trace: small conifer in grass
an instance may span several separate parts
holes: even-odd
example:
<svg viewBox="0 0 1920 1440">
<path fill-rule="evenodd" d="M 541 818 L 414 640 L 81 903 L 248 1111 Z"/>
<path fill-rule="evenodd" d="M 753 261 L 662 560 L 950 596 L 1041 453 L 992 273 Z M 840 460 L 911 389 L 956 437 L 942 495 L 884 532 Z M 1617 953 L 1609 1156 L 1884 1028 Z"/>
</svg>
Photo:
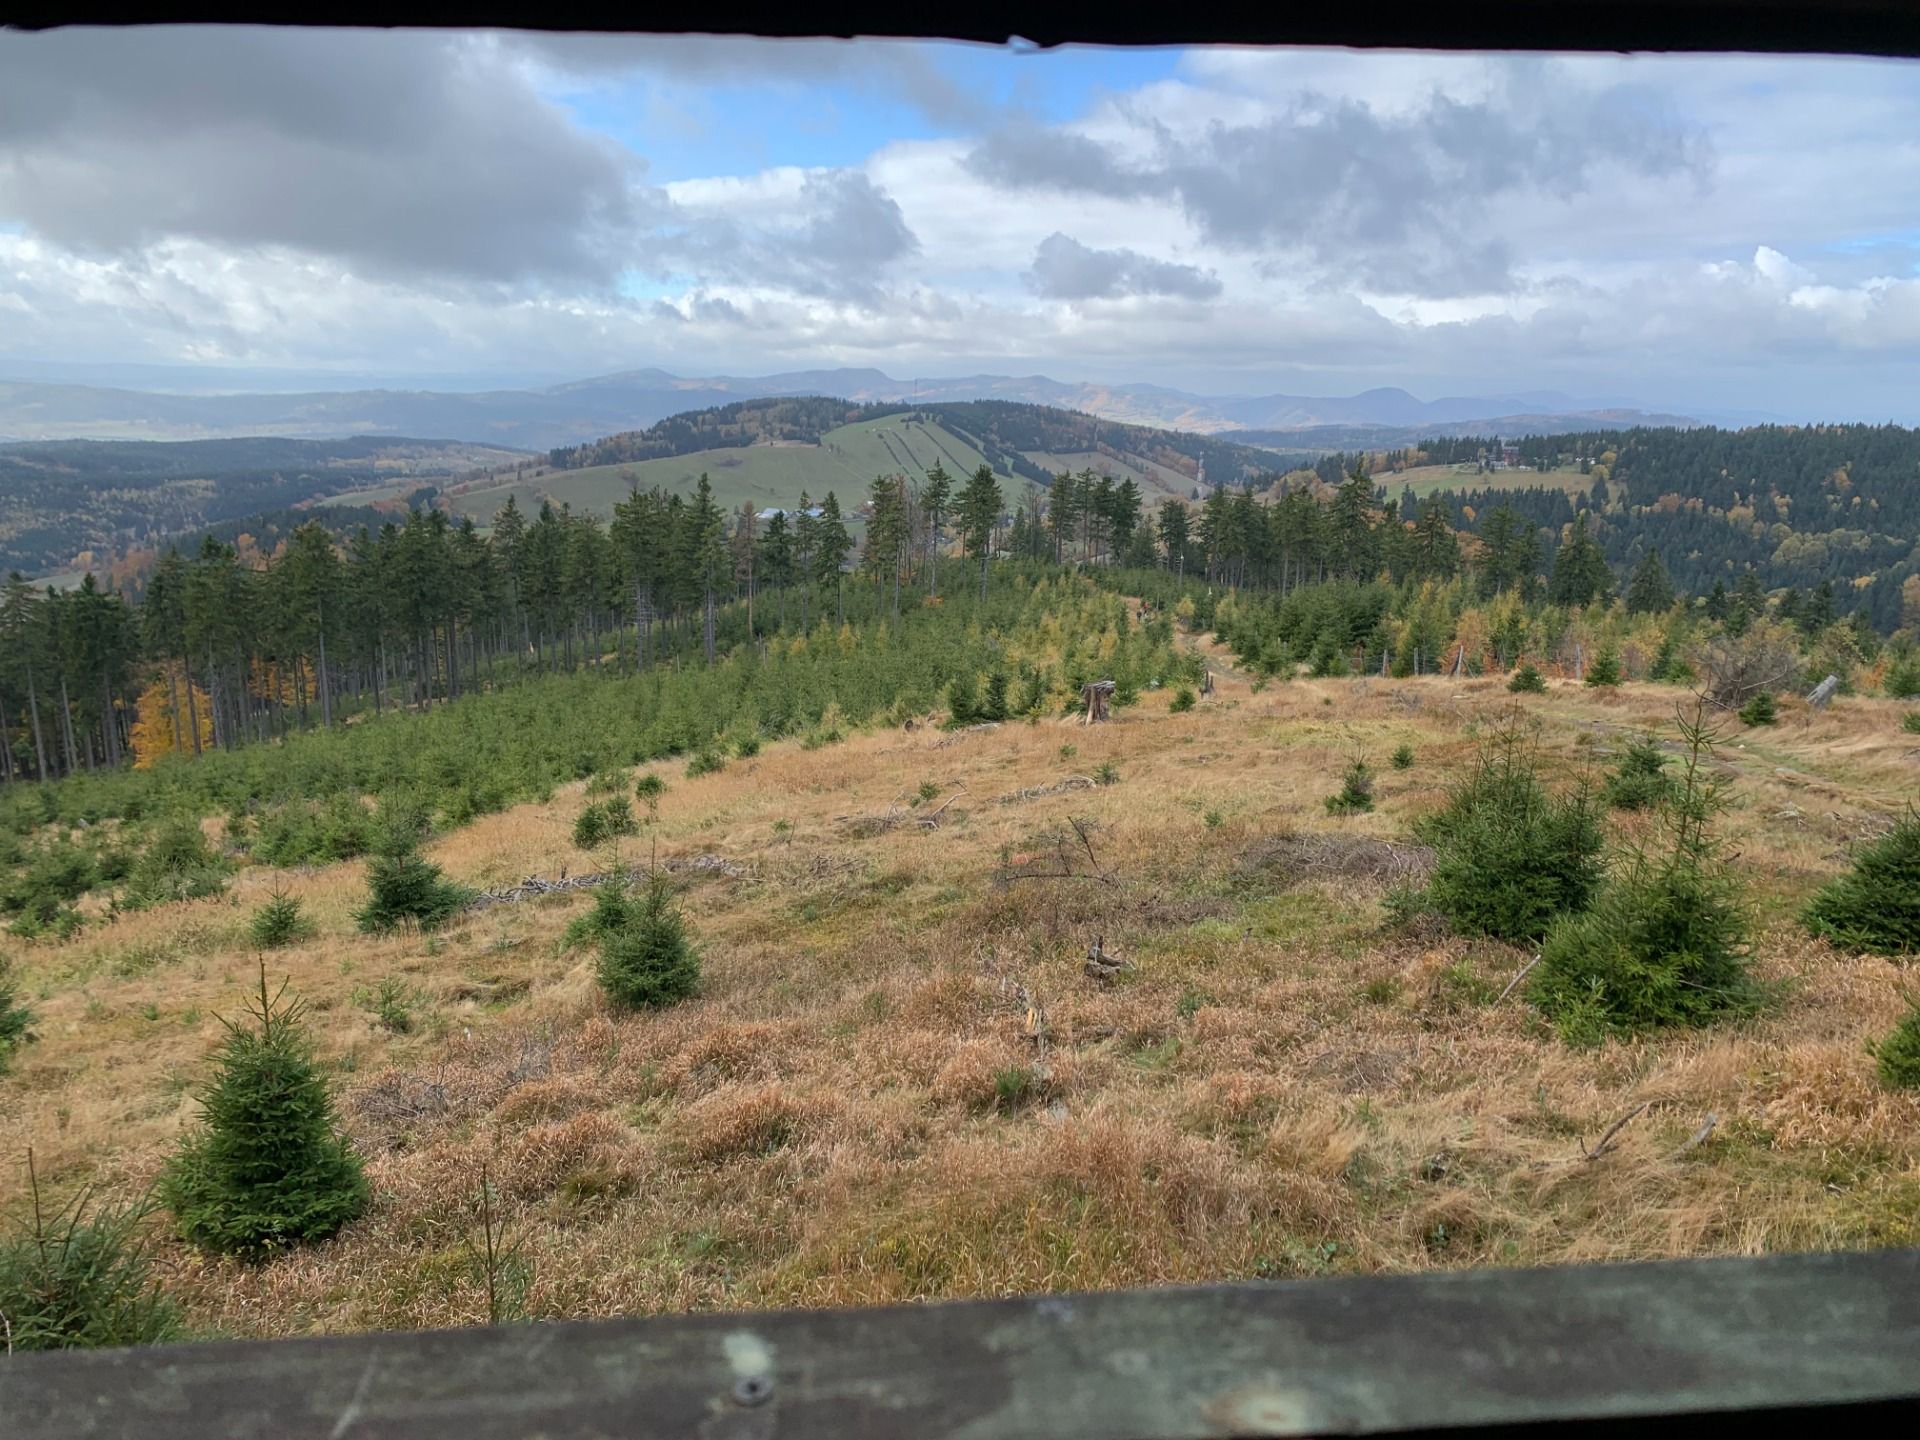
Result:
<svg viewBox="0 0 1920 1440">
<path fill-rule="evenodd" d="M 121 909 L 141 909 L 168 902 L 217 895 L 225 889 L 228 864 L 212 852 L 196 819 L 182 816 L 163 825 L 128 872 L 125 889 L 118 903 Z"/>
<path fill-rule="evenodd" d="M 1740 720 L 1749 727 L 1768 726 L 1775 725 L 1778 720 L 1777 704 L 1771 692 L 1759 691 L 1737 711 Z"/>
<path fill-rule="evenodd" d="M 1414 751 L 1410 745 L 1403 743 L 1394 750 L 1390 757 L 1390 762 L 1394 769 L 1405 770 L 1413 767 L 1415 759 Z"/>
<path fill-rule="evenodd" d="M 1653 808 L 1671 797 L 1675 780 L 1665 771 L 1670 759 L 1651 734 L 1630 741 L 1616 769 L 1602 785 L 1602 798 L 1611 808 L 1633 810 Z"/>
<path fill-rule="evenodd" d="M 578 816 L 573 831 L 573 843 L 579 848 L 590 849 L 612 839 L 636 833 L 637 827 L 629 801 L 623 793 L 589 803 Z"/>
<path fill-rule="evenodd" d="M 84 1191 L 50 1213 L 43 1199 L 31 1149 L 28 1153 L 29 1199 L 25 1211 L 0 1242 L 0 1349 L 20 1352 L 124 1346 L 165 1342 L 179 1333 L 179 1312 L 154 1279 L 140 1227 L 153 1206 L 144 1198 L 124 1206 L 88 1211 L 89 1194 Z"/>
<path fill-rule="evenodd" d="M 262 963 L 258 997 L 248 1003 L 248 1021 L 223 1021 L 227 1034 L 217 1059 L 215 1076 L 200 1097 L 204 1123 L 185 1139 L 164 1170 L 158 1190 L 186 1241 L 208 1251 L 258 1260 L 284 1247 L 330 1236 L 364 1212 L 370 1196 L 360 1161 L 338 1128 L 333 1104 L 301 1025 L 303 1005 L 285 998 L 286 987 L 270 993 Z"/>
<path fill-rule="evenodd" d="M 311 921 L 304 913 L 300 900 L 276 889 L 252 917 L 249 926 L 250 938 L 255 946 L 262 949 L 280 948 L 311 936 L 315 930 Z"/>
<path fill-rule="evenodd" d="M 1556 915 L 1585 908 L 1600 880 L 1602 836 L 1595 804 L 1583 789 L 1562 798 L 1549 793 L 1539 778 L 1537 760 L 1516 718 L 1492 734 L 1483 744 L 1472 774 L 1451 789 L 1446 806 L 1414 823 L 1415 834 L 1436 852 L 1425 903 L 1446 916 L 1455 929 L 1523 944 L 1540 938 Z"/>
<path fill-rule="evenodd" d="M 1870 1052 L 1876 1060 L 1878 1077 L 1881 1083 L 1890 1089 L 1920 1089 L 1920 1001 L 1910 999 L 1907 1011 L 1885 1038 L 1870 1045 Z"/>
<path fill-rule="evenodd" d="M 368 864 L 369 900 L 355 916 L 361 932 L 383 935 L 410 921 L 423 929 L 435 929 L 463 909 L 475 896 L 471 890 L 446 880 L 439 869 L 410 848 L 394 853 L 375 854 Z"/>
<path fill-rule="evenodd" d="M 18 997 L 9 974 L 11 963 L 7 957 L 0 955 L 0 1074 L 5 1074 L 14 1051 L 32 1038 L 31 1028 L 33 1013 Z"/>
<path fill-rule="evenodd" d="M 1615 687 L 1622 682 L 1622 674 L 1619 659 L 1615 652 L 1608 650 L 1597 657 L 1587 669 L 1583 683 L 1590 688 Z"/>
<path fill-rule="evenodd" d="M 1513 693 L 1544 693 L 1547 688 L 1544 678 L 1539 671 L 1531 662 L 1526 662 L 1516 669 L 1508 682 L 1508 690 Z"/>
<path fill-rule="evenodd" d="M 634 794 L 648 809 L 650 824 L 657 818 L 659 801 L 664 794 L 666 787 L 664 780 L 657 774 L 649 772 L 639 777 L 634 784 Z"/>
<path fill-rule="evenodd" d="M 1370 812 L 1374 809 L 1372 772 L 1362 759 L 1355 758 L 1344 773 L 1341 790 L 1326 798 L 1325 804 L 1329 814 L 1342 815 Z"/>
<path fill-rule="evenodd" d="M 1887 835 L 1857 850 L 1852 870 L 1834 880 L 1817 893 L 1804 911 L 1804 921 L 1811 932 L 1850 952 L 1892 955 L 1920 954 L 1920 814 L 1911 808 Z"/>
<path fill-rule="evenodd" d="M 1911 711 L 1902 716 L 1901 725 L 1903 732 L 1913 734 L 1920 734 L 1920 711 Z"/>
<path fill-rule="evenodd" d="M 644 895 L 630 904 L 624 923 L 600 936 L 597 974 L 602 987 L 614 1003 L 627 1008 L 665 1007 L 693 994 L 699 983 L 700 969 L 698 956 L 672 898 L 666 875 L 654 872 Z"/>
<path fill-rule="evenodd" d="M 1528 983 L 1528 996 L 1570 1044 L 1593 1044 L 1612 1034 L 1630 1034 L 1668 1025 L 1699 1025 L 1757 1010 L 1763 993 L 1746 969 L 1751 923 L 1711 825 L 1720 797 L 1706 770 L 1714 738 L 1699 708 L 1678 723 L 1688 751 L 1672 794 L 1661 806 L 1662 849 L 1629 846 L 1620 865 L 1586 912 L 1558 918 L 1547 934 Z"/>
<path fill-rule="evenodd" d="M 1169 706 L 1170 713 L 1181 713 L 1192 710 L 1197 702 L 1193 690 L 1184 684 L 1176 689 Z"/>
</svg>

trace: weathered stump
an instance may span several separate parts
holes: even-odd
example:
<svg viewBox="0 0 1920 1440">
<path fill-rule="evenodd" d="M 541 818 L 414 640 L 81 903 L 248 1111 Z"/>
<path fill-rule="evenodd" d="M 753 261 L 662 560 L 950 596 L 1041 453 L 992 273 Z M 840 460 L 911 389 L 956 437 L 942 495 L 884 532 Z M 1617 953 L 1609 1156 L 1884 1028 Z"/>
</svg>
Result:
<svg viewBox="0 0 1920 1440">
<path fill-rule="evenodd" d="M 1830 674 L 1807 696 L 1807 704 L 1814 709 L 1825 708 L 1839 688 L 1840 681 L 1836 675 Z"/>
<path fill-rule="evenodd" d="M 1105 723 L 1109 718 L 1109 702 L 1117 687 L 1117 682 L 1107 679 L 1090 683 L 1082 688 L 1082 697 L 1085 707 L 1084 724 Z"/>
</svg>

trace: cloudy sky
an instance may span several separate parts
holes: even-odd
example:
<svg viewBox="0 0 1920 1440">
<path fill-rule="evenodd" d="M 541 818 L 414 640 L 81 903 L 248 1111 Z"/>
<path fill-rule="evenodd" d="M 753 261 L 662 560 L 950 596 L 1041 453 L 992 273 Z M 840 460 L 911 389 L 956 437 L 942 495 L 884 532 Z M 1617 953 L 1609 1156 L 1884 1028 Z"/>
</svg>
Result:
<svg viewBox="0 0 1920 1440">
<path fill-rule="evenodd" d="M 656 365 L 688 375 L 871 364 L 900 377 L 999 371 L 1242 393 L 1339 393 L 1396 383 L 1425 396 L 1560 389 L 1587 400 L 1920 421 L 1920 70 L 1909 64 L 1825 59 L 1530 57 L 1211 49 L 1024 52 L 975 46 L 673 38 L 174 29 L 0 34 L 0 361 L 288 367 L 390 375 L 558 377 Z"/>
</svg>

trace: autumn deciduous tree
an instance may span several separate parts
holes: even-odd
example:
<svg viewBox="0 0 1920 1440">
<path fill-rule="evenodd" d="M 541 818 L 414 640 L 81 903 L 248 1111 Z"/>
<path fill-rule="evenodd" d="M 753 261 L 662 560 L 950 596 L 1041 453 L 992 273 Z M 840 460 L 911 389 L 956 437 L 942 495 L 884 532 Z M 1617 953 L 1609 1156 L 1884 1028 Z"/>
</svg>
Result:
<svg viewBox="0 0 1920 1440">
<path fill-rule="evenodd" d="M 185 665 L 169 661 L 144 689 L 136 701 L 136 719 L 131 733 L 135 769 L 149 769 L 164 756 L 172 753 L 193 754 L 213 745 L 212 709 L 207 694 L 184 675 Z M 190 710 L 184 698 L 189 694 L 194 698 Z"/>
</svg>

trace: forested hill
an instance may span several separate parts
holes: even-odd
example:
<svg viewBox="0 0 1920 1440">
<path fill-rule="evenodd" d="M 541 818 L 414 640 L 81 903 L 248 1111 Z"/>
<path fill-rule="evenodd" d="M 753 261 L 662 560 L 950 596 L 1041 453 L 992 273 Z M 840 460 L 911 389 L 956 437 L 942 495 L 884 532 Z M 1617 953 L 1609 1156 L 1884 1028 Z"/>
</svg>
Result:
<svg viewBox="0 0 1920 1440">
<path fill-rule="evenodd" d="M 1047 457 L 1105 455 L 1117 460 L 1136 460 L 1207 483 L 1233 483 L 1281 468 L 1300 455 L 1287 455 L 1200 435 L 1121 423 L 1055 407 L 1003 401 L 972 401 L 919 405 L 893 403 L 865 404 L 820 397 L 783 397 L 743 401 L 669 417 L 650 427 L 551 451 L 549 459 L 556 469 L 578 469 L 690 455 L 707 450 L 776 443 L 817 445 L 836 428 L 891 416 L 915 416 L 946 428 L 980 450 L 998 470 L 1046 485 L 1053 478 Z"/>
<path fill-rule="evenodd" d="M 1332 479 L 1360 465 L 1385 495 L 1439 495 L 1457 527 L 1471 530 L 1497 490 L 1499 500 L 1543 527 L 1557 530 L 1589 509 L 1592 533 L 1617 573 L 1630 573 L 1648 551 L 1658 549 L 1675 583 L 1684 591 L 1706 595 L 1718 581 L 1731 589 L 1749 567 L 1769 589 L 1832 582 L 1844 609 L 1863 608 L 1877 627 L 1899 624 L 1901 582 L 1920 571 L 1920 430 L 1896 426 L 1824 425 L 1579 432 L 1508 440 L 1524 469 L 1487 468 L 1501 448 L 1487 438 L 1425 440 L 1415 451 L 1329 456 L 1315 467 Z"/>
<path fill-rule="evenodd" d="M 131 552 L 266 512 L 288 509 L 327 494 L 399 486 L 399 493 L 489 465 L 508 465 L 529 458 L 516 452 L 457 442 L 377 437 L 314 441 L 259 437 L 208 441 L 46 441 L 0 446 L 0 574 L 16 569 L 33 575 L 68 568 L 107 568 Z"/>
</svg>

